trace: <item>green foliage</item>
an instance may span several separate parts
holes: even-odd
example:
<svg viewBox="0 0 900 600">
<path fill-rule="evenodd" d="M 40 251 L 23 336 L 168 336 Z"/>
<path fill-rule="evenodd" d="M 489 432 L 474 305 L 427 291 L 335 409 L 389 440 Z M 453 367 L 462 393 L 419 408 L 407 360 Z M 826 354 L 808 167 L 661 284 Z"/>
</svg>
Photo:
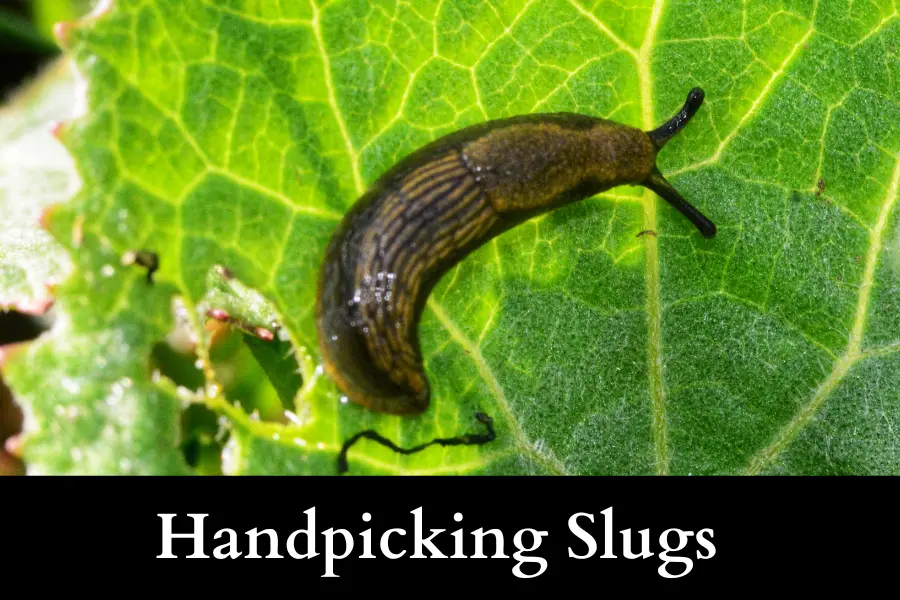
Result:
<svg viewBox="0 0 900 600">
<path fill-rule="evenodd" d="M 216 472 L 216 464 L 187 458 L 178 447 L 195 422 L 205 422 L 203 440 L 225 444 L 221 469 L 227 473 L 334 473 L 336 453 L 345 438 L 369 426 L 405 446 L 477 429 L 477 409 L 494 416 L 499 439 L 484 447 L 433 448 L 407 458 L 365 441 L 351 452 L 351 473 L 812 474 L 900 472 L 894 427 L 900 426 L 900 219 L 896 209 L 900 180 L 900 19 L 893 1 L 656 2 L 586 3 L 570 0 L 297 1 L 116 0 L 110 11 L 67 31 L 68 50 L 87 82 L 87 113 L 63 133 L 85 185 L 78 195 L 52 212 L 49 228 L 75 264 L 73 274 L 56 291 L 60 319 L 50 333 L 12 356 L 3 373 L 28 415 L 24 449 L 29 468 L 38 472 Z M 649 130 L 673 113 L 693 86 L 705 88 L 707 101 L 692 123 L 661 153 L 659 166 L 676 187 L 718 225 L 719 235 L 708 241 L 657 197 L 638 188 L 620 188 L 525 224 L 478 251 L 439 282 L 421 324 L 422 345 L 434 394 L 429 411 L 417 418 L 384 417 L 348 403 L 319 367 L 313 305 L 322 250 L 345 210 L 383 170 L 422 143 L 473 122 L 525 112 L 572 111 L 605 116 Z M 269 306 L 243 306 L 239 289 L 228 313 L 275 317 L 282 347 L 243 337 L 255 388 L 223 382 L 206 320 L 209 269 L 222 264 Z M 188 337 L 199 367 L 191 379 L 150 363 L 153 350 L 175 330 Z M 151 287 L 139 267 L 121 265 L 122 254 L 143 247 L 158 252 L 161 266 Z M 274 400 L 279 410 L 250 408 L 258 393 Z M 83 232 L 80 245 L 71 240 L 76 224 Z"/>
<path fill-rule="evenodd" d="M 65 251 L 39 224 L 44 210 L 53 205 L 68 200 L 80 185 L 71 156 L 53 135 L 54 123 L 68 120 L 76 116 L 76 76 L 68 61 L 55 61 L 42 74 L 12 98 L 0 111 L 0 214 L 4 215 L 0 223 L 0 310 L 16 309 L 23 312 L 42 313 L 52 298 L 46 285 L 55 283 L 67 275 L 71 266 Z"/>
<path fill-rule="evenodd" d="M 88 14 L 100 0 L 29 0 L 31 14 L 34 25 L 38 32 L 44 36 L 48 41 L 55 41 L 53 31 L 54 27 L 57 23 L 73 21 L 82 15 Z"/>
</svg>

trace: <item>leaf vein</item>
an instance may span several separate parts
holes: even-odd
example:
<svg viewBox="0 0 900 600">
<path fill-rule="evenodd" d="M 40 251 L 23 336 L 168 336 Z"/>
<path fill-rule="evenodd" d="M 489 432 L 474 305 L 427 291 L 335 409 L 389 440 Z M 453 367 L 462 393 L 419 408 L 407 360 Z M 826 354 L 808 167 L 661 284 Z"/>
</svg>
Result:
<svg viewBox="0 0 900 600">
<path fill-rule="evenodd" d="M 580 3 L 574 0 L 569 0 L 569 4 L 589 20 L 615 44 L 628 53 L 637 60 L 639 59 L 639 51 L 626 43 L 620 38 L 604 23 L 591 12 L 583 7 Z M 648 28 L 648 36 L 651 32 L 649 26 Z M 652 33 L 655 35 L 655 27 Z"/>
<path fill-rule="evenodd" d="M 871 292 L 875 279 L 876 268 L 883 244 L 883 239 L 890 215 L 900 193 L 900 159 L 896 159 L 890 186 L 875 226 L 870 233 L 870 241 L 863 278 L 858 297 L 853 327 L 850 334 L 846 351 L 835 364 L 830 374 L 816 390 L 810 400 L 805 404 L 800 409 L 779 433 L 771 444 L 752 457 L 745 472 L 749 475 L 758 474 L 778 458 L 785 449 L 813 419 L 821 407 L 837 387 L 847 373 L 865 354 L 861 351 Z"/>
<path fill-rule="evenodd" d="M 776 82 L 779 80 L 798 53 L 799 49 L 805 45 L 814 32 L 815 13 L 818 5 L 818 0 L 813 10 L 813 16 L 810 21 L 810 26 L 806 32 L 792 48 L 777 70 L 773 71 L 769 79 L 763 87 L 759 95 L 755 98 L 750 107 L 731 131 L 720 143 L 713 154 L 709 157 L 671 172 L 670 177 L 675 177 L 683 173 L 695 170 L 718 162 L 726 150 L 744 127 L 759 111 L 762 104 L 772 91 Z"/>
<path fill-rule="evenodd" d="M 467 351 L 482 378 L 491 390 L 519 448 L 539 460 L 558 474 L 568 474 L 564 465 L 551 450 L 547 449 L 547 455 L 538 453 L 527 437 L 511 408 L 503 390 L 490 367 L 481 352 L 480 347 L 470 341 L 454 322 L 449 317 L 440 304 L 430 297 L 428 305 L 439 321 L 454 340 Z"/>
<path fill-rule="evenodd" d="M 324 41 L 321 29 L 320 10 L 315 1 L 310 0 L 313 14 L 312 26 L 323 65 L 325 83 L 328 96 L 328 102 L 333 113 L 346 149 L 351 165 L 351 169 L 357 194 L 362 194 L 365 190 L 359 164 L 359 156 L 355 149 L 344 118 L 338 104 L 334 84 L 330 59 Z"/>
<path fill-rule="evenodd" d="M 648 327 L 648 374 L 652 413 L 651 427 L 655 450 L 658 475 L 669 474 L 668 430 L 663 375 L 661 340 L 662 318 L 658 241 L 656 237 L 648 236 L 645 253 Z M 648 130 L 653 128 L 654 122 L 651 64 L 650 60 L 665 0 L 656 0 L 653 5 L 644 40 L 636 57 L 641 98 L 643 129 Z M 652 192 L 644 190 L 644 230 L 656 230 L 656 198 Z"/>
</svg>

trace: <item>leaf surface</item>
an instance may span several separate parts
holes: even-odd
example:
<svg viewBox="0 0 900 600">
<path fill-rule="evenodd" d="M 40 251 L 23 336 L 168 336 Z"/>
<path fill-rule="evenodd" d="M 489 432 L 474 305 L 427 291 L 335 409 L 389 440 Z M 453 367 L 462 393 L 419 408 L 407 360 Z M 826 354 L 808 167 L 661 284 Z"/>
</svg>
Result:
<svg viewBox="0 0 900 600">
<path fill-rule="evenodd" d="M 68 60 L 55 60 L 34 80 L 13 96 L 0 111 L 0 212 L 3 216 L 0 226 L 0 310 L 15 309 L 25 313 L 42 314 L 53 299 L 50 288 L 67 275 L 71 266 L 64 249 L 39 225 L 43 211 L 54 204 L 68 200 L 80 185 L 72 157 L 54 135 L 57 125 L 76 116 L 77 112 L 76 76 Z"/>
<path fill-rule="evenodd" d="M 6 368 L 9 383 L 32 415 L 25 458 L 42 471 L 183 472 L 188 468 L 177 454 L 178 418 L 184 403 L 212 411 L 227 432 L 222 467 L 226 473 L 333 473 L 340 443 L 361 429 L 373 427 L 403 446 L 477 430 L 476 410 L 494 416 L 499 439 L 485 447 L 439 447 L 405 457 L 368 441 L 353 447 L 351 473 L 567 473 L 572 474 L 897 473 L 900 414 L 900 223 L 896 207 L 900 180 L 900 19 L 891 0 L 690 3 L 660 0 L 594 4 L 572 0 L 473 0 L 284 2 L 173 0 L 119 0 L 105 13 L 69 30 L 69 49 L 87 82 L 87 114 L 64 133 L 86 186 L 74 199 L 53 212 L 50 227 L 75 262 L 74 274 L 58 292 L 64 319 L 49 335 L 13 356 Z M 387 167 L 427 141 L 468 124 L 525 112 L 576 111 L 651 129 L 675 113 L 692 87 L 703 87 L 707 100 L 693 121 L 660 154 L 659 168 L 684 196 L 719 225 L 717 238 L 704 240 L 677 212 L 642 188 L 619 188 L 524 224 L 485 246 L 451 271 L 434 290 L 419 330 L 434 398 L 428 411 L 418 418 L 386 417 L 347 403 L 319 366 L 314 317 L 316 283 L 324 246 L 345 211 Z M 257 419 L 217 381 L 206 328 L 207 274 L 219 264 L 264 298 L 294 351 L 294 362 L 255 352 L 261 375 L 280 393 L 298 389 L 286 419 Z M 195 335 L 204 385 L 186 394 L 147 365 L 151 350 L 181 319 Z M 120 265 L 121 255 L 143 247 L 160 254 L 156 285 L 148 286 L 140 268 Z M 69 233 L 83 219 L 84 243 L 75 247 Z M 300 369 L 298 385 L 278 368 Z"/>
</svg>

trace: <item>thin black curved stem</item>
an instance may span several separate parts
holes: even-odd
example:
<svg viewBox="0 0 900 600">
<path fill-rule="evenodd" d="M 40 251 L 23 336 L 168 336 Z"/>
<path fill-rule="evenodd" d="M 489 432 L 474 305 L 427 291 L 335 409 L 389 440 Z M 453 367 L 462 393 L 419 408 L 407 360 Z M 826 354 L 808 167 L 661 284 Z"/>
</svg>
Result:
<svg viewBox="0 0 900 600">
<path fill-rule="evenodd" d="M 496 437 L 492 418 L 483 413 L 479 412 L 475 415 L 478 421 L 485 425 L 487 430 L 487 434 L 468 434 L 450 438 L 439 438 L 423 444 L 407 449 L 399 447 L 373 430 L 365 430 L 354 435 L 343 444 L 338 459 L 338 470 L 340 474 L 348 471 L 347 453 L 352 445 L 361 439 L 366 438 L 379 443 L 401 454 L 408 455 L 418 452 L 432 445 L 450 446 L 461 445 L 482 445 L 493 441 Z"/>
</svg>

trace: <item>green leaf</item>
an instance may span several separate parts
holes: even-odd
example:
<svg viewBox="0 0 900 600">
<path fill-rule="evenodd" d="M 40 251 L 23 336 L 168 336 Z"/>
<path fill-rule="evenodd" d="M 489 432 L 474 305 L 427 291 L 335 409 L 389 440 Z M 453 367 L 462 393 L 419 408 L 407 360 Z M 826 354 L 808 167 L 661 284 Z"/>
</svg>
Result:
<svg viewBox="0 0 900 600">
<path fill-rule="evenodd" d="M 17 93 L 0 111 L 0 214 L 4 215 L 0 223 L 0 310 L 16 309 L 22 312 L 41 314 L 52 300 L 49 288 L 67 275 L 71 266 L 65 251 L 40 225 L 41 214 L 50 206 L 68 199 L 78 188 L 80 184 L 72 158 L 54 135 L 56 124 L 74 117 L 78 108 L 75 72 L 68 60 L 56 60 L 45 68 L 38 77 Z"/>
<path fill-rule="evenodd" d="M 32 20 L 36 28 L 47 40 L 55 43 L 54 28 L 57 23 L 64 23 L 74 20 L 82 15 L 88 14 L 98 4 L 106 0 L 30 0 Z"/>
<path fill-rule="evenodd" d="M 208 412 L 221 427 L 223 473 L 334 473 L 339 445 L 362 428 L 373 428 L 403 446 L 477 430 L 476 410 L 494 416 L 498 439 L 485 447 L 441 447 L 405 457 L 364 440 L 349 454 L 352 473 L 789 474 L 900 473 L 895 427 L 900 426 L 900 219 L 896 211 L 900 173 L 900 20 L 893 0 L 854 3 L 847 0 L 587 3 L 569 0 L 296 1 L 118 0 L 104 13 L 69 30 L 69 49 L 87 82 L 87 112 L 63 136 L 86 185 L 72 201 L 53 213 L 49 225 L 76 265 L 72 277 L 57 291 L 62 319 L 48 335 L 11 357 L 3 374 L 28 411 L 25 458 L 39 472 L 184 472 L 177 445 L 181 407 Z M 719 235 L 708 241 L 656 196 L 639 188 L 619 188 L 519 226 L 469 257 L 439 282 L 419 329 L 433 396 L 429 411 L 417 418 L 387 417 L 341 401 L 341 392 L 320 369 L 314 317 L 316 285 L 324 244 L 346 210 L 385 169 L 423 143 L 470 123 L 527 112 L 578 111 L 650 129 L 672 115 L 694 85 L 706 90 L 706 102 L 689 126 L 665 147 L 658 164 L 671 182 L 718 225 Z M 292 360 L 259 359 L 256 370 L 268 397 L 284 396 L 283 376 L 298 368 L 303 380 L 284 419 L 258 416 L 219 381 L 206 327 L 207 273 L 220 264 L 263 299 L 296 355 Z M 152 350 L 180 320 L 194 337 L 204 385 L 191 391 L 147 366 Z M 158 252 L 161 264 L 150 287 L 138 266 L 121 267 L 121 257 L 136 248 Z M 72 226 L 83 219 L 82 245 L 71 244 Z M 125 402 L 107 402 L 121 388 Z"/>
</svg>

